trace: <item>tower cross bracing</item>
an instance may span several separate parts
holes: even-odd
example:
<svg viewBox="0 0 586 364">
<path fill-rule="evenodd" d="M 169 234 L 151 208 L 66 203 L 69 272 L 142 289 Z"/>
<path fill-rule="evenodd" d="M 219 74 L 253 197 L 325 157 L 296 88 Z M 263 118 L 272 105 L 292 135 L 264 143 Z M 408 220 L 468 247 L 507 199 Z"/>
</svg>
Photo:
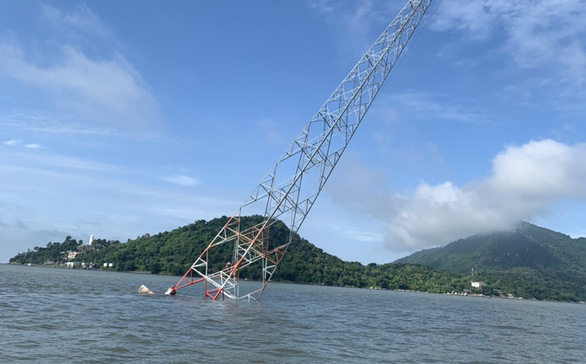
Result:
<svg viewBox="0 0 586 364">
<path fill-rule="evenodd" d="M 410 0 L 401 10 L 297 136 L 244 202 L 197 258 L 176 285 L 170 288 L 166 293 L 175 294 L 177 290 L 200 282 L 204 282 L 204 296 L 214 299 L 227 297 L 233 299 L 259 299 L 282 259 L 297 232 L 307 216 L 359 125 L 381 89 L 389 74 L 430 5 L 432 0 Z M 261 269 L 262 280 L 256 287 L 244 292 L 240 291 L 239 272 L 246 267 Z M 233 244 L 233 259 L 218 270 L 211 269 L 210 256 L 220 245 Z M 288 238 L 269 244 L 269 232 L 278 220 L 284 222 L 289 228 Z M 262 215 L 262 221 L 252 226 L 243 226 L 241 217 L 252 214 Z"/>
</svg>

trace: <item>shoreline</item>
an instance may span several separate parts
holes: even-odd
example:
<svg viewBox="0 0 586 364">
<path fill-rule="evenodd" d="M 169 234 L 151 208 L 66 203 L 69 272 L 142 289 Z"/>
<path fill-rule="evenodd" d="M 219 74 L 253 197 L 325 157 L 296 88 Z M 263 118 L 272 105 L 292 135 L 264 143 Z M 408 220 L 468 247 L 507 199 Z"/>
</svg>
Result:
<svg viewBox="0 0 586 364">
<path fill-rule="evenodd" d="M 272 281 L 272 283 L 301 285 L 349 289 L 355 289 L 375 291 L 389 291 L 403 293 L 416 293 L 425 294 L 444 295 L 458 297 L 464 297 L 507 300 L 514 301 L 547 302 L 585 305 L 586 301 L 580 301 L 576 302 L 572 301 L 550 300 L 542 300 L 534 298 L 527 298 L 511 296 L 510 297 L 504 296 L 488 295 L 466 292 L 431 292 L 411 290 L 401 289 L 389 289 L 374 287 L 363 287 L 339 286 L 287 281 L 276 281 Z M 68 270 L 93 271 L 107 272 L 129 274 L 140 274 L 170 277 L 182 277 L 178 275 L 156 274 L 146 271 L 121 271 L 109 269 L 96 268 L 92 269 L 86 268 L 70 268 L 65 266 L 28 264 L 14 263 L 0 263 L 0 265 L 5 265 L 31 267 L 50 268 Z M 243 279 L 243 281 L 249 281 L 254 282 L 254 280 Z"/>
</svg>

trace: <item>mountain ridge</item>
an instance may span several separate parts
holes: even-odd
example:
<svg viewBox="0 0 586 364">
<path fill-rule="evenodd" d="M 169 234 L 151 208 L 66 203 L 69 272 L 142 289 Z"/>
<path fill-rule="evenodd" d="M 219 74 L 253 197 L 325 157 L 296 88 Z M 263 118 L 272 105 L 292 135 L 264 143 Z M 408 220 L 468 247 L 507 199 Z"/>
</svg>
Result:
<svg viewBox="0 0 586 364">
<path fill-rule="evenodd" d="M 513 230 L 491 233 L 477 234 L 464 239 L 460 239 L 442 247 L 423 250 L 397 260 L 396 263 L 419 264 L 440 271 L 455 274 L 473 274 L 480 280 L 496 281 L 511 280 L 518 283 L 522 279 L 530 283 L 522 290 L 531 292 L 532 297 L 542 298 L 541 290 L 555 290 L 558 297 L 572 296 L 568 291 L 575 292 L 580 298 L 586 296 L 586 269 L 583 265 L 586 260 L 586 238 L 576 238 L 525 222 L 519 222 Z M 503 284 L 502 288 L 510 291 L 514 288 L 509 284 Z M 522 296 L 524 292 L 516 292 Z"/>
<path fill-rule="evenodd" d="M 272 280 L 308 284 L 369 288 L 410 290 L 437 293 L 473 293 L 495 296 L 508 296 L 565 301 L 586 301 L 586 269 L 580 264 L 586 261 L 586 238 L 573 239 L 566 235 L 527 223 L 521 223 L 512 231 L 476 235 L 453 242 L 444 247 L 424 250 L 387 264 L 348 262 L 326 252 L 296 234 L 287 254 L 274 275 Z M 98 239 L 90 246 L 69 237 L 62 243 L 52 243 L 21 253 L 10 259 L 11 263 L 63 266 L 77 262 L 91 262 L 100 269 L 105 262 L 109 269 L 120 271 L 148 272 L 156 274 L 182 275 L 229 218 L 224 216 L 208 221 L 203 220 L 154 235 L 146 234 L 123 243 Z M 221 267 L 232 257 L 232 248 L 227 244 L 208 260 L 211 270 Z M 289 231 L 285 224 L 278 222 L 271 230 L 271 244 L 286 241 Z M 258 270 L 244 268 L 240 278 L 259 279 Z M 243 217 L 242 225 L 252 225 L 258 223 L 261 216 Z M 470 287 L 471 280 L 481 280 L 486 284 L 479 288 Z M 72 259 L 69 252 L 77 253 Z"/>
</svg>

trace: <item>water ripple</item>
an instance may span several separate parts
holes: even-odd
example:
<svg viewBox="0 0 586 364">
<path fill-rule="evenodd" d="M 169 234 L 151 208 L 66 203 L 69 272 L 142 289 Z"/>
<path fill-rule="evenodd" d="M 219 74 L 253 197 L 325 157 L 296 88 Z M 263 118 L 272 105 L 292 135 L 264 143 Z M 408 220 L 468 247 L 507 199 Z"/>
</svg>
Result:
<svg viewBox="0 0 586 364">
<path fill-rule="evenodd" d="M 188 363 L 204 361 L 267 363 L 351 363 L 374 362 L 410 363 L 490 363 L 511 362 L 534 363 L 585 363 L 586 359 L 583 338 L 586 319 L 586 306 L 543 302 L 498 300 L 423 294 L 308 286 L 271 284 L 263 297 L 263 303 L 202 300 L 202 292 L 190 287 L 175 297 L 161 295 L 141 296 L 135 293 L 142 283 L 157 292 L 163 292 L 177 280 L 173 277 L 0 265 L 0 362 L 41 362 L 48 363 L 81 362 Z"/>
</svg>

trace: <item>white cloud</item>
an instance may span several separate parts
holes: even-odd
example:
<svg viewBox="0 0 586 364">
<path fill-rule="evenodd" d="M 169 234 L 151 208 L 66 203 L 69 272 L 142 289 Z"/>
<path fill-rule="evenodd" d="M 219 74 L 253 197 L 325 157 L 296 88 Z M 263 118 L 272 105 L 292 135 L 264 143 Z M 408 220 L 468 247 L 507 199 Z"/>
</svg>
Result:
<svg viewBox="0 0 586 364">
<path fill-rule="evenodd" d="M 5 171 L 9 168 L 25 169 L 29 168 L 32 170 L 39 168 L 43 169 L 48 166 L 48 170 L 55 171 L 59 169 L 83 171 L 104 172 L 118 173 L 123 172 L 122 168 L 115 165 L 93 161 L 76 157 L 72 157 L 60 154 L 43 151 L 42 153 L 20 150 L 22 151 L 13 151 L 4 153 L 0 153 L 0 171 Z M 41 147 L 35 143 L 24 146 L 28 149 L 40 149 Z"/>
<path fill-rule="evenodd" d="M 443 1 L 437 12 L 433 19 L 432 28 L 439 31 L 443 31 L 455 29 L 464 33 L 473 39 L 482 40 L 486 39 L 490 34 L 492 30 L 492 22 L 495 16 L 487 12 L 483 2 L 481 1 L 465 2 L 451 0 L 453 1 Z M 477 21 L 470 21 L 475 18 Z M 483 21 L 478 21 L 478 19 L 483 19 Z"/>
<path fill-rule="evenodd" d="M 586 163 L 586 144 L 567 145 L 551 140 L 531 141 L 519 147 L 512 146 L 508 147 L 494 158 L 492 175 L 482 181 L 467 184 L 459 187 L 449 182 L 433 185 L 422 182 L 411 196 L 395 197 L 391 210 L 395 211 L 390 218 L 388 227 L 387 246 L 394 250 L 414 250 L 444 244 L 474 234 L 508 227 L 519 220 L 529 220 L 534 217 L 547 212 L 556 203 L 565 199 L 586 200 Z"/>
<path fill-rule="evenodd" d="M 41 66 L 28 59 L 23 49 L 14 44 L 6 43 L 0 43 L 0 51 L 3 55 L 0 65 L 0 71 L 11 77 L 29 85 L 42 90 L 52 97 L 63 107 L 83 117 L 117 125 L 123 127 L 127 124 L 134 126 L 152 119 L 156 111 L 156 102 L 141 77 L 127 61 L 123 56 L 119 54 L 108 60 L 92 60 L 79 50 L 65 44 L 60 50 L 60 59 L 51 65 Z"/>
<path fill-rule="evenodd" d="M 182 186 L 189 187 L 191 187 L 196 185 L 200 182 L 196 179 L 188 176 L 182 175 L 172 175 L 174 176 L 164 177 L 163 180 Z"/>
<path fill-rule="evenodd" d="M 333 180 L 326 190 L 334 203 L 346 206 L 358 217 L 366 215 L 371 222 L 383 223 L 386 228 L 383 241 L 390 250 L 403 253 L 445 244 L 474 234 L 508 228 L 520 220 L 530 221 L 548 214 L 565 201 L 586 202 L 586 154 L 586 144 L 567 145 L 550 139 L 533 141 L 520 146 L 508 146 L 493 158 L 491 174 L 484 179 L 459 186 L 449 181 L 436 184 L 421 182 L 413 191 L 402 194 L 390 191 L 384 175 L 379 171 L 365 168 L 358 162 L 346 159 L 337 172 L 352 178 Z M 367 236 L 346 226 L 344 235 L 358 241 L 371 241 Z"/>
<path fill-rule="evenodd" d="M 29 131 L 46 135 L 102 136 L 109 137 L 122 137 L 128 139 L 153 140 L 160 140 L 163 136 L 155 131 L 150 133 L 146 132 L 129 134 L 128 130 L 118 129 L 115 125 L 97 124 L 92 124 L 73 115 L 64 115 L 57 112 L 26 109 L 19 110 L 14 110 L 4 113 L 0 111 L 0 127 L 20 131 Z"/>
<path fill-rule="evenodd" d="M 334 6 L 330 0 L 310 0 L 308 3 L 310 7 L 320 12 L 324 13 L 328 13 L 334 11 L 335 7 Z"/>
<path fill-rule="evenodd" d="M 50 25 L 46 33 L 26 38 L 14 33 L 0 41 L 0 75 L 26 91 L 26 97 L 20 96 L 25 100 L 34 100 L 33 105 L 40 108 L 43 115 L 51 114 L 58 115 L 53 121 L 58 125 L 60 121 L 74 120 L 88 124 L 97 123 L 103 126 L 138 133 L 150 131 L 159 117 L 158 104 L 147 83 L 140 74 L 120 51 L 120 47 L 112 30 L 105 24 L 86 6 L 78 6 L 68 12 L 45 5 L 43 9 L 44 18 Z M 27 119 L 35 119 L 34 112 Z M 93 129 L 86 126 L 86 131 Z"/>
<path fill-rule="evenodd" d="M 14 139 L 3 142 L 2 144 L 9 146 L 22 146 L 22 144 L 18 141 Z M 42 146 L 37 143 L 27 143 L 29 144 L 25 144 L 24 147 L 30 149 L 40 149 L 41 147 Z"/>
<path fill-rule="evenodd" d="M 335 29 L 338 34 L 342 34 L 338 37 L 341 45 L 341 49 L 358 54 L 363 54 L 365 50 L 365 46 L 372 44 L 375 40 L 373 33 L 377 35 L 389 24 L 392 19 L 400 9 L 397 5 L 387 2 L 375 0 L 365 0 L 348 2 L 344 2 L 329 0 L 313 0 L 309 2 L 309 6 L 320 13 L 329 24 Z"/>
<path fill-rule="evenodd" d="M 483 0 L 479 1 L 452 0 L 442 2 L 432 22 L 432 29 L 439 31 L 458 31 L 460 35 L 479 41 L 485 41 L 495 37 L 497 33 L 502 31 L 506 35 L 502 48 L 513 60 L 518 68 L 533 69 L 544 67 L 562 77 L 567 82 L 579 84 L 583 82 L 586 76 L 586 50 L 583 41 L 586 30 L 586 24 L 583 20 L 586 15 L 586 0 L 558 1 L 543 0 L 528 2 L 513 2 L 506 0 Z"/>
<path fill-rule="evenodd" d="M 74 28 L 78 31 L 80 30 L 97 36 L 101 38 L 112 38 L 113 34 L 112 30 L 106 24 L 101 21 L 99 17 L 92 12 L 92 10 L 82 3 L 67 13 L 49 5 L 43 5 L 42 10 L 43 16 L 54 26 L 59 28 L 66 27 Z"/>
<path fill-rule="evenodd" d="M 486 122 L 487 118 L 484 111 L 469 105 L 465 107 L 455 104 L 449 99 L 448 95 L 435 94 L 407 91 L 402 93 L 389 96 L 387 101 L 386 99 L 384 104 L 398 104 L 408 110 L 410 115 L 414 115 L 424 120 L 437 119 L 441 119 L 466 123 L 481 123 Z"/>
<path fill-rule="evenodd" d="M 220 196 L 207 196 L 180 188 L 171 188 L 167 185 L 154 186 L 135 180 L 136 175 L 143 177 L 149 172 L 132 170 L 119 166 L 96 162 L 91 160 L 51 153 L 46 150 L 31 150 L 23 148 L 0 148 L 0 175 L 2 179 L 2 195 L 0 199 L 0 262 L 6 262 L 10 256 L 39 244 L 44 245 L 50 240 L 61 241 L 67 234 L 75 237 L 90 233 L 101 238 L 125 240 L 147 232 L 154 233 L 185 225 L 197 218 L 210 219 L 237 208 L 241 200 L 231 200 L 224 195 Z M 196 180 L 189 177 L 183 178 L 179 177 L 176 182 L 191 184 Z"/>
<path fill-rule="evenodd" d="M 371 231 L 368 231 L 357 228 L 352 228 L 344 230 L 344 235 L 348 238 L 354 241 L 369 243 L 378 243 L 384 240 L 384 238 L 382 234 Z"/>
</svg>

